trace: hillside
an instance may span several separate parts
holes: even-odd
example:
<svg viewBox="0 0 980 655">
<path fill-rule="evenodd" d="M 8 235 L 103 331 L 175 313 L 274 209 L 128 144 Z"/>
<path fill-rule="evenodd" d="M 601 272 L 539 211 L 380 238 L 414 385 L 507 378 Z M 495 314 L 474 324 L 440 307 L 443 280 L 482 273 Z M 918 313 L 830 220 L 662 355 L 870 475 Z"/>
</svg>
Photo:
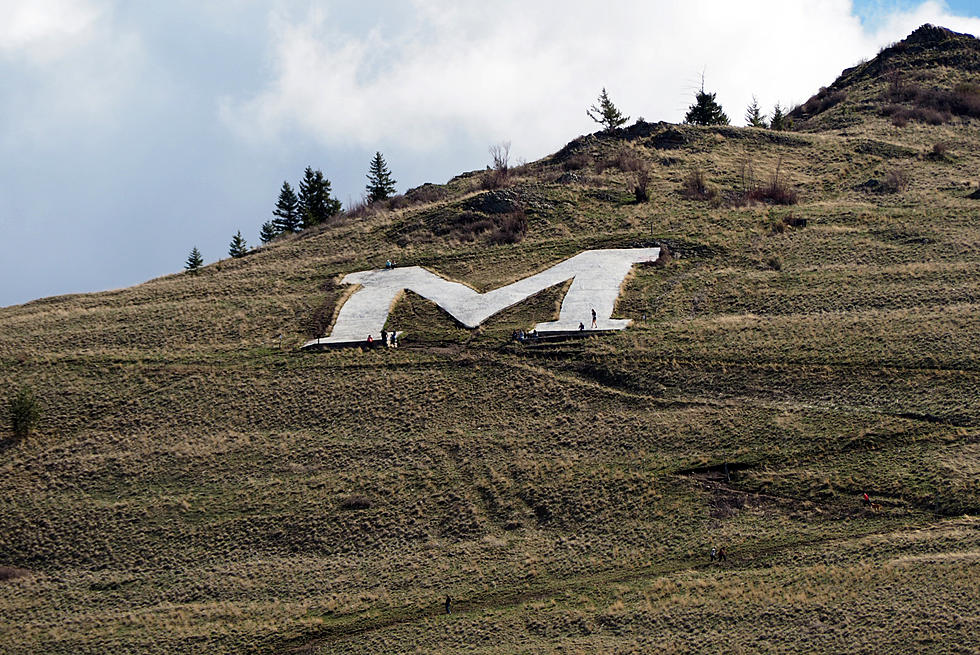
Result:
<svg viewBox="0 0 980 655">
<path fill-rule="evenodd" d="M 976 652 L 979 648 L 980 522 L 980 119 L 965 113 L 933 121 L 882 114 L 895 71 L 918 85 L 968 95 L 978 80 L 973 37 L 923 28 L 828 86 L 839 102 L 795 115 L 797 132 L 644 123 L 575 139 L 554 155 L 511 170 L 508 176 L 480 170 L 412 191 L 346 220 L 274 242 L 246 256 L 117 291 L 50 298 L 0 310 L 0 398 L 29 383 L 44 407 L 36 435 L 0 448 L 0 651 L 57 653 L 700 652 Z M 400 349 L 301 351 L 300 344 L 326 333 L 347 291 L 341 277 L 385 264 L 417 265 L 485 291 L 521 279 L 586 249 L 658 246 L 672 255 L 632 271 L 614 315 L 636 321 L 622 333 L 526 346 L 510 341 L 512 331 L 555 316 L 564 288 L 549 289 L 467 331 L 429 302 L 409 292 L 395 305 L 388 325 L 404 331 Z M 774 179 L 799 202 L 776 205 L 762 192 Z M 640 170 L 648 173 L 648 203 L 634 200 Z M 728 561 L 711 563 L 707 552 L 725 545 Z M 865 491 L 883 507 L 876 513 L 861 501 Z"/>
</svg>

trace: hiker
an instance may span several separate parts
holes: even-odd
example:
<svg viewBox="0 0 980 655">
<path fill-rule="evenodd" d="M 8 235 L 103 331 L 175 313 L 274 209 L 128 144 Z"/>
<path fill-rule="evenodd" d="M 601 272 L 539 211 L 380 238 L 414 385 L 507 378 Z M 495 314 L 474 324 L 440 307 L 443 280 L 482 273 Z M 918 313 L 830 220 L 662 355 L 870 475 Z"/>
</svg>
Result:
<svg viewBox="0 0 980 655">
<path fill-rule="evenodd" d="M 717 549 L 714 547 L 712 547 L 710 553 L 710 559 L 712 562 L 716 561 L 717 557 Z"/>
<path fill-rule="evenodd" d="M 871 501 L 869 496 L 867 492 L 863 493 L 863 498 L 864 502 L 870 506 L 871 505 Z"/>
<path fill-rule="evenodd" d="M 719 562 L 723 562 L 727 561 L 727 554 L 726 547 L 722 546 L 717 553 L 717 558 Z"/>
<path fill-rule="evenodd" d="M 385 269 L 389 269 L 393 268 L 393 264 L 391 260 L 390 259 L 386 261 L 385 265 Z"/>
<path fill-rule="evenodd" d="M 585 329 L 584 323 L 580 322 L 579 327 L 579 331 L 584 331 Z"/>
<path fill-rule="evenodd" d="M 445 611 L 446 615 L 451 614 L 451 609 L 452 601 L 451 597 L 447 594 L 445 601 Z"/>
<path fill-rule="evenodd" d="M 597 315 L 596 311 L 593 307 L 591 310 L 591 314 L 592 318 L 591 326 L 593 329 L 597 328 Z"/>
<path fill-rule="evenodd" d="M 369 334 L 367 337 L 367 342 L 368 346 L 372 346 L 374 341 L 372 335 Z"/>
<path fill-rule="evenodd" d="M 397 335 L 397 331 L 391 331 L 390 336 L 389 347 L 394 348 L 398 347 Z"/>
<path fill-rule="evenodd" d="M 383 347 L 387 347 L 389 343 L 388 338 L 388 334 L 386 330 L 382 329 L 381 334 L 381 342 L 383 345 Z"/>
</svg>

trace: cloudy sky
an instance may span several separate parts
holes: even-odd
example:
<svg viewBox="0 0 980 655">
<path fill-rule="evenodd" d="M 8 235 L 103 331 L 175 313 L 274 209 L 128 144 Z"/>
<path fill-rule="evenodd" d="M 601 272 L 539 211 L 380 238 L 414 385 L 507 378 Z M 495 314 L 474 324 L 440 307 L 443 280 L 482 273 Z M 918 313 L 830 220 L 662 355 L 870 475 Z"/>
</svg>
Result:
<svg viewBox="0 0 980 655">
<path fill-rule="evenodd" d="M 225 257 L 231 236 L 240 229 L 250 244 L 258 244 L 258 227 L 269 218 L 283 179 L 296 184 L 306 164 L 323 170 L 343 202 L 360 199 L 373 152 L 382 150 L 402 191 L 427 181 L 442 182 L 460 172 L 486 166 L 489 144 L 510 140 L 514 157 L 532 161 L 597 128 L 584 113 L 604 85 L 623 113 L 648 120 L 681 121 L 703 69 L 707 84 L 738 124 L 753 93 L 766 108 L 800 102 L 848 68 L 927 21 L 980 36 L 980 3 L 888 0 L 788 2 L 784 0 L 613 1 L 555 1 L 367 0 L 344 2 L 217 0 L 0 0 L 0 307 L 50 295 L 123 287 L 180 269 L 191 247 L 197 245 L 208 262 Z"/>
</svg>

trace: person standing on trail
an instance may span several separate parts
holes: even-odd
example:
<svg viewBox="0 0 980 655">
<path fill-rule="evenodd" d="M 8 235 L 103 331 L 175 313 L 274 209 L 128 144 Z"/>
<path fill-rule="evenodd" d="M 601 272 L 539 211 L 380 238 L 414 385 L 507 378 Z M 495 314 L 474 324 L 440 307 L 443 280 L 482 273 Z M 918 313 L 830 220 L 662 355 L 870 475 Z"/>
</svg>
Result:
<svg viewBox="0 0 980 655">
<path fill-rule="evenodd" d="M 591 326 L 593 329 L 597 328 L 597 315 L 596 311 L 593 307 L 591 310 L 591 314 L 592 318 Z"/>
<path fill-rule="evenodd" d="M 711 551 L 710 552 L 710 558 L 713 563 L 717 558 L 717 552 L 718 552 L 716 548 L 712 547 Z"/>
<path fill-rule="evenodd" d="M 723 562 L 727 561 L 727 554 L 726 547 L 722 546 L 717 553 L 717 557 L 719 562 Z"/>
<path fill-rule="evenodd" d="M 452 601 L 451 596 L 447 595 L 445 601 L 445 611 L 446 615 L 451 614 Z"/>
<path fill-rule="evenodd" d="M 387 347 L 389 343 L 388 338 L 388 334 L 386 330 L 382 329 L 381 334 L 381 339 L 382 347 Z"/>
</svg>

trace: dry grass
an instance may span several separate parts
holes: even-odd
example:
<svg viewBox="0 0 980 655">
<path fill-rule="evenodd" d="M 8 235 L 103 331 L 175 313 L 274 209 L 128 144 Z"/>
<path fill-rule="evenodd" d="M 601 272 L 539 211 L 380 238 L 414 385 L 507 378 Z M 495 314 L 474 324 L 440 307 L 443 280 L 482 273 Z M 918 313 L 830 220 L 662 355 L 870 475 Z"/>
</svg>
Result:
<svg viewBox="0 0 980 655">
<path fill-rule="evenodd" d="M 950 124 L 901 130 L 877 117 L 843 135 L 649 125 L 580 142 L 581 163 L 620 161 L 580 184 L 553 183 L 572 160 L 544 160 L 510 172 L 507 189 L 482 192 L 479 172 L 407 194 L 355 221 L 284 239 L 251 255 L 120 291 L 46 299 L 0 310 L 0 395 L 30 383 L 44 408 L 35 438 L 0 451 L 0 564 L 31 572 L 2 582 L 0 645 L 3 652 L 274 652 L 310 642 L 321 652 L 587 651 L 822 650 L 942 651 L 977 646 L 970 599 L 977 596 L 976 523 L 959 517 L 980 511 L 977 467 L 980 381 L 980 230 L 971 191 L 980 159 L 975 130 Z M 294 347 L 329 323 L 344 292 L 342 274 L 395 262 L 425 266 L 484 291 L 536 272 L 586 248 L 668 245 L 672 260 L 633 271 L 615 314 L 636 321 L 625 333 L 535 348 L 509 343 L 511 330 L 556 315 L 561 289 L 547 290 L 470 332 L 410 292 L 395 305 L 388 325 L 406 332 L 398 351 L 299 353 Z M 710 207 L 677 194 L 690 170 L 702 170 L 701 186 L 734 189 L 746 154 L 759 162 L 778 162 L 800 197 L 795 207 Z M 475 226 L 504 219 L 487 202 L 513 197 L 525 220 L 516 244 Z M 915 179 L 901 194 L 869 194 L 859 186 L 903 166 Z M 709 567 L 704 553 L 724 542 L 733 554 L 728 568 Z M 737 471 L 730 483 L 688 471 L 725 463 Z M 921 157 L 938 142 L 957 144 L 955 158 Z M 635 175 L 648 170 L 648 203 L 635 202 Z M 873 516 L 859 502 L 866 490 L 884 507 Z M 457 613 L 439 615 L 446 593 L 457 599 Z M 824 112 L 831 115 L 862 95 L 856 91 Z"/>
</svg>

